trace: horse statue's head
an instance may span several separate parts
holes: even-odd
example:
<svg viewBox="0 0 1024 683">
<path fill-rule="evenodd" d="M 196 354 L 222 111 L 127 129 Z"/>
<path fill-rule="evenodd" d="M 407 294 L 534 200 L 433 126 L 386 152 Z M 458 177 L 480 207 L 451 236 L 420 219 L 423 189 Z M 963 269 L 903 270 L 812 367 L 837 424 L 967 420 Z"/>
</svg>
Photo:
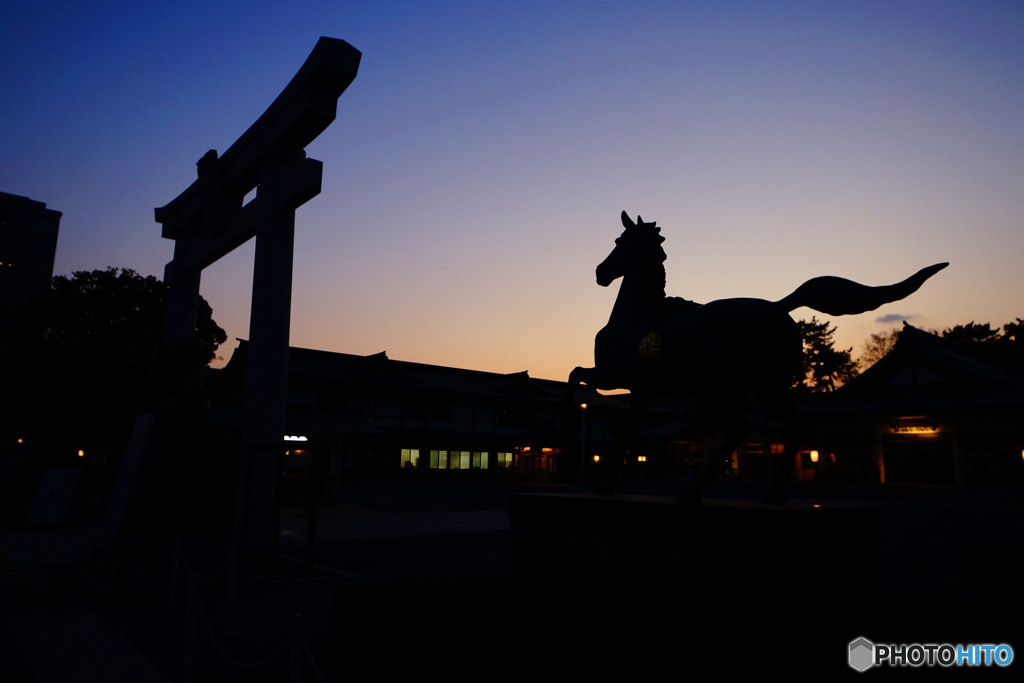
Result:
<svg viewBox="0 0 1024 683">
<path fill-rule="evenodd" d="M 634 267 L 660 266 L 666 259 L 666 255 L 661 245 L 665 238 L 660 235 L 660 228 L 656 226 L 656 222 L 644 222 L 639 215 L 635 223 L 623 210 L 621 218 L 625 231 L 615 240 L 616 246 L 603 262 L 597 266 L 596 273 L 597 283 L 602 286 L 608 286 L 616 279 L 625 275 Z"/>
</svg>

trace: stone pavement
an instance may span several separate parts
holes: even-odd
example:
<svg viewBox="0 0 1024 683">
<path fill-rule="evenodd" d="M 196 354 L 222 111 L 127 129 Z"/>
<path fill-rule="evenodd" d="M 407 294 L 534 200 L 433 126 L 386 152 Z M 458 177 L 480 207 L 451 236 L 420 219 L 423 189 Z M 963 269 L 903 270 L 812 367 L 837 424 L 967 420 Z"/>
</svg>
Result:
<svg viewBox="0 0 1024 683">
<path fill-rule="evenodd" d="M 244 664 L 264 659 L 285 643 L 285 650 L 263 667 L 245 669 L 229 664 L 200 625 L 195 628 L 191 681 L 289 681 L 293 614 L 302 614 L 303 642 L 317 669 L 301 651 L 298 680 L 405 681 L 469 678 L 493 680 L 540 670 L 578 673 L 600 680 L 609 663 L 586 648 L 566 648 L 564 634 L 549 632 L 544 625 L 515 622 L 503 573 L 509 568 L 508 518 L 497 495 L 481 495 L 461 507 L 410 490 L 379 491 L 319 511 L 312 578 L 305 575 L 307 518 L 300 508 L 283 509 L 280 571 L 275 577 L 249 576 L 239 586 L 232 630 L 224 576 L 198 585 L 210 627 L 228 656 Z M 37 529 L 0 532 L 0 676 L 3 682 L 182 681 L 187 632 L 183 583 L 174 607 L 169 606 L 169 590 L 122 592 L 101 590 L 85 571 L 94 528 Z M 956 634 L 1018 645 L 1021 634 L 1016 616 L 1024 603 L 1016 575 L 1015 546 L 1008 543 L 1024 524 L 1024 504 L 1018 492 L 885 487 L 797 486 L 792 497 L 881 506 L 882 532 L 878 542 L 879 570 L 890 599 L 886 632 L 858 634 L 883 642 L 892 637 L 927 643 Z M 201 544 L 186 544 L 186 553 L 202 578 L 211 577 L 223 564 L 218 557 L 207 557 Z M 732 498 L 757 497 L 760 485 L 725 481 L 713 493 Z M 828 577 L 828 567 L 811 568 L 807 594 Z M 742 617 L 743 607 L 722 596 L 722 609 Z M 645 663 L 634 656 L 627 665 L 642 673 Z"/>
<path fill-rule="evenodd" d="M 255 670 L 231 665 L 217 648 L 222 647 L 235 662 L 250 663 L 261 659 L 292 637 L 292 614 L 303 613 L 302 628 L 307 650 L 329 652 L 322 663 L 313 658 L 316 672 L 304 657 L 299 680 L 318 680 L 320 675 L 344 675 L 347 680 L 416 680 L 416 676 L 385 661 L 368 659 L 358 651 L 339 652 L 331 604 L 333 588 L 345 584 L 457 574 L 482 566 L 475 560 L 439 563 L 433 558 L 445 556 L 444 548 L 462 547 L 466 538 L 485 538 L 484 551 L 498 557 L 483 563 L 492 571 L 506 571 L 508 518 L 504 509 L 412 512 L 376 511 L 356 504 L 322 507 L 318 522 L 317 554 L 326 557 L 334 567 L 318 563 L 313 576 L 307 578 L 304 565 L 307 516 L 297 507 L 282 510 L 280 577 L 270 579 L 254 575 L 241 582 L 235 607 L 235 633 L 228 633 L 226 585 L 223 579 L 199 586 L 201 601 L 219 643 L 215 645 L 197 622 L 191 680 L 289 680 L 289 648 L 273 661 Z M 4 643 L 0 650 L 0 680 L 69 683 L 81 681 L 181 681 L 185 656 L 184 579 L 178 584 L 179 598 L 173 611 L 168 606 L 169 588 L 158 595 L 108 592 L 96 587 L 84 569 L 89 560 L 96 529 L 91 527 L 0 531 L 0 622 Z M 200 575 L 210 574 L 209 566 L 200 568 L 202 557 L 192 557 Z M 186 543 L 185 555 L 194 554 Z"/>
<path fill-rule="evenodd" d="M 60 683 L 137 681 L 157 683 L 170 680 L 131 646 L 118 633 L 83 604 L 62 576 L 70 568 L 84 565 L 88 560 L 95 532 L 94 528 L 11 530 L 0 535 L 0 611 L 2 618 L 4 641 L 13 646 L 5 654 L 3 679 Z"/>
</svg>

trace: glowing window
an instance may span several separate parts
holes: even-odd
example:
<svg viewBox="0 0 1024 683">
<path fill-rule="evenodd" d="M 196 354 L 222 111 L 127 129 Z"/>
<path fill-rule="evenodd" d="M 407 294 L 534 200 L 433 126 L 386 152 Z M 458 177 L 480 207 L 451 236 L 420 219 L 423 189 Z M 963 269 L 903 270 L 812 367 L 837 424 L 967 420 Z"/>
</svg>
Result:
<svg viewBox="0 0 1024 683">
<path fill-rule="evenodd" d="M 451 451 L 450 454 L 449 467 L 452 469 L 469 469 L 470 465 L 470 452 L 466 451 Z"/>
<path fill-rule="evenodd" d="M 405 468 L 408 467 L 414 468 L 418 466 L 419 456 L 419 449 L 401 449 L 401 467 Z"/>
<path fill-rule="evenodd" d="M 448 452 L 445 450 L 430 450 L 430 460 L 429 467 L 432 469 L 446 469 L 448 466 Z"/>
</svg>

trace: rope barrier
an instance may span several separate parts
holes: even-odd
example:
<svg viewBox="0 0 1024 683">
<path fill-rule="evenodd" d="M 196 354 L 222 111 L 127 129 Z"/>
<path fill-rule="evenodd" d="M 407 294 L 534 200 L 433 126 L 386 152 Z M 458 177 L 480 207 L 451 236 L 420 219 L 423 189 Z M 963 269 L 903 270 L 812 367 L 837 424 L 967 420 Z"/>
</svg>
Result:
<svg viewBox="0 0 1024 683">
<path fill-rule="evenodd" d="M 227 633 L 236 634 L 235 623 L 237 557 L 237 541 L 230 541 L 228 549 L 228 556 L 223 565 L 214 574 L 207 578 L 197 577 L 197 581 L 210 582 L 215 580 L 227 570 L 228 603 L 227 608 Z M 179 566 L 183 564 L 186 572 L 190 574 L 195 573 L 187 559 L 182 546 L 180 534 L 175 534 L 171 575 L 171 583 L 169 593 L 169 610 L 174 611 L 177 600 L 177 587 L 179 575 Z"/>
<path fill-rule="evenodd" d="M 183 550 L 179 533 L 175 538 L 175 557 L 180 558 L 187 572 L 194 572 Z M 229 567 L 231 563 L 230 555 L 224 562 L 214 573 L 207 577 L 197 576 L 197 580 L 205 583 L 217 580 Z"/>
<path fill-rule="evenodd" d="M 301 653 L 305 655 L 311 669 L 321 683 L 328 683 L 308 648 L 302 629 L 302 614 L 292 615 L 292 634 L 268 655 L 256 661 L 250 662 L 240 661 L 227 652 L 219 641 L 209 620 L 199 594 L 198 583 L 203 580 L 191 567 L 181 548 L 180 537 L 175 537 L 175 565 L 172 576 L 170 603 L 173 610 L 177 585 L 178 557 L 188 576 L 186 607 L 186 629 L 182 673 L 183 683 L 190 683 L 195 645 L 195 622 L 197 616 L 218 654 L 231 666 L 249 669 L 265 666 L 279 656 L 284 649 L 290 647 L 290 683 L 299 683 L 301 675 Z M 228 631 L 234 632 L 234 590 L 229 586 Z M 234 562 L 234 547 L 224 566 L 206 581 L 213 580 Z"/>
<path fill-rule="evenodd" d="M 327 683 L 327 679 L 320 670 L 308 648 L 304 635 L 300 631 L 299 636 L 299 645 L 306 656 L 312 670 L 321 683 Z"/>
<path fill-rule="evenodd" d="M 291 644 L 295 636 L 290 636 L 267 656 L 254 662 L 242 662 L 231 656 L 222 646 L 218 640 L 209 622 L 196 587 L 190 582 L 190 591 L 196 606 L 196 611 L 210 639 L 221 656 L 231 665 L 241 668 L 258 668 L 267 664 L 279 655 L 285 648 Z"/>
</svg>

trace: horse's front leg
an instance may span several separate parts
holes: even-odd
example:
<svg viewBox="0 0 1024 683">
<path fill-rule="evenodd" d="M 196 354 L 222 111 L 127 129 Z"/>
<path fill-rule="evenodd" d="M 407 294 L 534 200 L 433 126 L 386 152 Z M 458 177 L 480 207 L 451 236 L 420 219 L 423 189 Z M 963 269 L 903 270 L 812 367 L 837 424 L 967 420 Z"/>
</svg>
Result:
<svg viewBox="0 0 1024 683">
<path fill-rule="evenodd" d="M 603 368 L 595 366 L 591 368 L 577 367 L 571 371 L 566 392 L 563 401 L 563 413 L 566 435 L 580 427 L 576 420 L 580 413 L 575 399 L 580 383 L 595 389 L 610 389 L 619 388 L 614 375 Z M 636 417 L 637 402 L 633 401 L 629 420 L 624 437 L 620 442 L 617 452 L 602 465 L 603 474 L 596 490 L 598 494 L 612 494 L 619 476 L 620 464 L 624 460 L 628 445 L 639 427 L 639 421 Z M 641 414 L 646 408 L 646 401 L 640 410 Z"/>
<path fill-rule="evenodd" d="M 597 368 L 585 368 L 577 366 L 571 371 L 568 379 L 566 392 L 563 398 L 563 413 L 568 414 L 574 403 L 575 396 L 580 384 L 586 382 L 585 377 Z"/>
<path fill-rule="evenodd" d="M 572 370 L 568 379 L 566 392 L 563 398 L 563 414 L 567 416 L 573 414 L 572 410 L 578 407 L 575 403 L 575 397 L 580 384 L 585 384 L 594 389 L 613 389 L 622 388 L 616 374 L 600 366 L 590 367 L 592 368 L 577 367 Z"/>
<path fill-rule="evenodd" d="M 629 455 L 629 450 L 639 432 L 648 407 L 650 402 L 650 397 L 646 392 L 635 390 L 631 391 L 630 407 L 625 426 L 617 442 L 614 454 L 603 467 L 603 475 L 595 493 L 605 495 L 613 494 L 621 478 L 622 468 Z"/>
<path fill-rule="evenodd" d="M 591 384 L 597 374 L 597 368 L 590 368 L 576 367 L 571 372 L 568 379 L 562 405 L 561 415 L 559 419 L 563 440 L 566 445 L 573 443 L 582 428 L 580 407 L 576 402 L 576 396 L 581 383 Z M 581 470 L 580 475 L 582 480 L 583 474 Z"/>
<path fill-rule="evenodd" d="M 567 440 L 571 438 L 579 428 L 579 416 L 575 400 L 577 392 L 581 383 L 588 383 L 596 368 L 590 368 L 576 367 L 570 372 L 565 393 L 563 399 L 560 422 L 562 426 L 563 437 Z"/>
</svg>

